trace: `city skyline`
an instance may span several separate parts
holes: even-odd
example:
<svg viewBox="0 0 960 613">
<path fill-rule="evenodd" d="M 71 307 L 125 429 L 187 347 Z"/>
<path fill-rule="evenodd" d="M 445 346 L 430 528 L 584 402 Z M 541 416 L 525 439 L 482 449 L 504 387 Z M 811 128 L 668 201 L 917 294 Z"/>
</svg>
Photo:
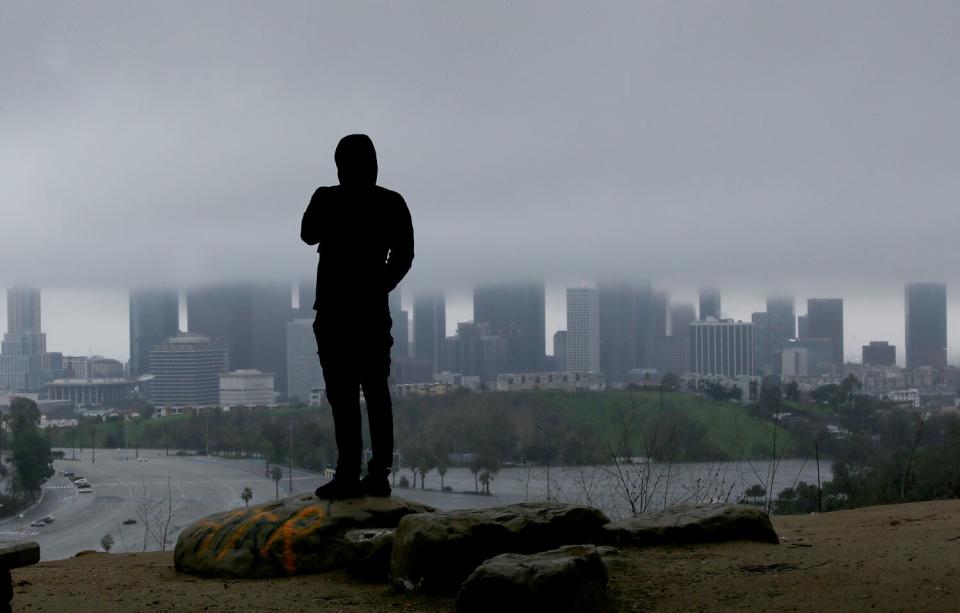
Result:
<svg viewBox="0 0 960 613">
<path fill-rule="evenodd" d="M 44 333 L 48 336 L 49 351 L 59 351 L 66 355 L 102 355 L 124 360 L 129 360 L 129 296 L 126 291 L 62 290 L 41 288 Z M 897 359 L 900 366 L 905 366 L 904 287 L 904 283 L 883 294 L 857 297 L 844 296 L 845 361 L 860 362 L 860 347 L 872 341 L 887 341 L 898 347 Z M 574 284 L 547 283 L 545 294 L 546 355 L 552 354 L 552 336 L 555 331 L 565 329 L 566 307 L 565 301 L 566 289 Z M 768 296 L 776 293 L 736 288 L 724 291 L 724 316 L 749 322 L 751 313 L 764 308 Z M 457 323 L 473 320 L 471 291 L 453 290 L 446 292 L 446 336 L 454 336 Z M 960 301 L 953 300 L 949 283 L 947 287 L 948 339 L 948 363 L 960 363 L 960 327 L 949 323 L 960 321 Z M 697 303 L 698 288 L 671 288 L 669 292 L 672 305 L 679 303 Z M 0 288 L 0 324 L 5 326 L 6 318 L 5 288 Z M 797 316 L 803 313 L 807 295 L 795 292 Z M 403 307 L 412 312 L 412 292 L 404 291 Z M 826 292 L 814 292 L 810 297 L 826 295 Z M 183 330 L 185 313 L 181 312 L 181 330 Z"/>
</svg>

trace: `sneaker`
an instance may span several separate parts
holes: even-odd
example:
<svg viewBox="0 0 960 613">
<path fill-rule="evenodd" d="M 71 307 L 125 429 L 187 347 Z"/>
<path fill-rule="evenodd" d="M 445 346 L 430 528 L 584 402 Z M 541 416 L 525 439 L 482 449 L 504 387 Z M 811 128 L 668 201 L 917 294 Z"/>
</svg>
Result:
<svg viewBox="0 0 960 613">
<path fill-rule="evenodd" d="M 378 497 L 389 497 L 391 494 L 391 488 L 387 476 L 376 476 L 369 474 L 359 481 L 360 488 L 364 495 Z"/>
<path fill-rule="evenodd" d="M 331 481 L 319 487 L 315 491 L 315 495 L 319 498 L 325 500 L 343 500 L 361 497 L 364 495 L 359 481 L 355 479 L 346 480 L 334 477 Z"/>
</svg>

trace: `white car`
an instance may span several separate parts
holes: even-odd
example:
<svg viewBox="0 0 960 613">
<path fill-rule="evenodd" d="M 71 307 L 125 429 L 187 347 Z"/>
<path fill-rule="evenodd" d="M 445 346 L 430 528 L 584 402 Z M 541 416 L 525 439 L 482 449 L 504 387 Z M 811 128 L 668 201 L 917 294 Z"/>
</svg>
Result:
<svg viewBox="0 0 960 613">
<path fill-rule="evenodd" d="M 89 485 L 84 487 L 78 488 L 78 492 L 81 493 L 92 493 L 92 489 Z"/>
</svg>

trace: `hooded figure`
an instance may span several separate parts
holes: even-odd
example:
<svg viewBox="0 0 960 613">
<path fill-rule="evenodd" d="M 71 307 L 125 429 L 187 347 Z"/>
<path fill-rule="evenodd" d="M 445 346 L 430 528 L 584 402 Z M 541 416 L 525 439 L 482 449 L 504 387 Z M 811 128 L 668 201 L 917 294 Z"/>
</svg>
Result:
<svg viewBox="0 0 960 613">
<path fill-rule="evenodd" d="M 387 383 L 390 369 L 391 325 L 388 296 L 410 269 L 414 255 L 412 222 L 406 203 L 399 194 L 376 185 L 378 167 L 374 145 L 367 135 L 355 134 L 344 137 L 334 151 L 340 185 L 317 188 L 302 219 L 301 238 L 306 244 L 317 245 L 318 259 L 314 331 L 328 399 L 332 408 L 338 452 L 335 479 L 317 489 L 317 496 L 326 499 L 341 499 L 364 495 L 390 495 L 388 478 L 393 458 L 392 406 Z M 359 481 L 362 450 L 361 419 L 359 396 L 361 386 L 366 400 L 372 452 L 365 479 Z"/>
</svg>

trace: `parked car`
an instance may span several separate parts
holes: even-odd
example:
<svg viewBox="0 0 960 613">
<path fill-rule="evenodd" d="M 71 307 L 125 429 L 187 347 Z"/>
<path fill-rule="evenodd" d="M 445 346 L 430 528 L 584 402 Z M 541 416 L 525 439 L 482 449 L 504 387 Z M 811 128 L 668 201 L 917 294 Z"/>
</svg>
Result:
<svg viewBox="0 0 960 613">
<path fill-rule="evenodd" d="M 41 527 L 46 526 L 45 522 L 41 520 L 36 520 L 30 523 L 31 528 L 32 527 Z"/>
<path fill-rule="evenodd" d="M 80 488 L 78 490 L 79 493 L 90 493 L 92 492 L 92 488 L 88 487 Z"/>
<path fill-rule="evenodd" d="M 54 522 L 55 521 L 55 517 L 51 515 L 49 515 L 44 517 L 39 520 L 45 523 L 43 524 L 49 524 Z"/>
<path fill-rule="evenodd" d="M 137 520 L 128 518 L 129 519 L 125 519 L 122 523 L 125 525 L 132 525 L 137 523 Z"/>
</svg>

